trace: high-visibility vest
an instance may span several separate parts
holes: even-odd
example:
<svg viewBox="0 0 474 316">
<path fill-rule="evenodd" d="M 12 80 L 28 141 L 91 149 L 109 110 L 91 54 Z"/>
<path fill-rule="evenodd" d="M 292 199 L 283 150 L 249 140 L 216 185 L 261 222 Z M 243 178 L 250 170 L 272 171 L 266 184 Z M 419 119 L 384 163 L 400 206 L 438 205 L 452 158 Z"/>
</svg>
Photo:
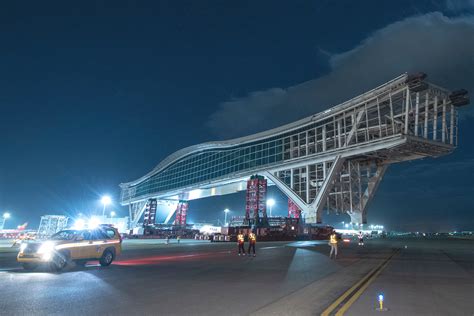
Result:
<svg viewBox="0 0 474 316">
<path fill-rule="evenodd" d="M 252 232 L 249 236 L 249 240 L 252 242 L 256 242 L 256 235 L 253 233 Z"/>
<path fill-rule="evenodd" d="M 239 234 L 238 237 L 238 241 L 239 243 L 243 243 L 244 241 L 244 235 L 243 234 Z"/>
<path fill-rule="evenodd" d="M 330 243 L 333 244 L 337 244 L 337 239 L 336 234 L 331 234 L 330 237 Z"/>
</svg>

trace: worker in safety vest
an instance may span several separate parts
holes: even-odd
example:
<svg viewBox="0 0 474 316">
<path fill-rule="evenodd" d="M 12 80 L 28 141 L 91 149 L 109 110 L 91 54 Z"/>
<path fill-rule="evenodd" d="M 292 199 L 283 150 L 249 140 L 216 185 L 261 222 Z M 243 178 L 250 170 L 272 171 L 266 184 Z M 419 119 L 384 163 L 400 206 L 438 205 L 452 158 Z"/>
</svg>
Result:
<svg viewBox="0 0 474 316">
<path fill-rule="evenodd" d="M 248 256 L 250 256 L 250 252 L 252 248 L 253 250 L 253 254 L 254 258 L 256 256 L 255 251 L 256 239 L 256 235 L 251 231 L 249 234 L 249 241 L 248 252 Z"/>
<path fill-rule="evenodd" d="M 359 246 L 363 246 L 364 244 L 363 235 L 364 234 L 360 231 L 358 235 L 359 242 L 358 243 Z"/>
<path fill-rule="evenodd" d="M 244 236 L 242 232 L 243 231 L 239 231 L 239 234 L 237 235 L 238 249 L 238 254 L 240 257 L 241 253 L 243 255 L 245 255 L 244 242 Z"/>
<path fill-rule="evenodd" d="M 331 246 L 330 255 L 330 259 L 332 256 L 334 252 L 334 259 L 338 258 L 337 257 L 338 251 L 338 243 L 337 236 L 335 231 L 333 231 L 330 236 L 329 242 L 330 248 Z"/>
</svg>

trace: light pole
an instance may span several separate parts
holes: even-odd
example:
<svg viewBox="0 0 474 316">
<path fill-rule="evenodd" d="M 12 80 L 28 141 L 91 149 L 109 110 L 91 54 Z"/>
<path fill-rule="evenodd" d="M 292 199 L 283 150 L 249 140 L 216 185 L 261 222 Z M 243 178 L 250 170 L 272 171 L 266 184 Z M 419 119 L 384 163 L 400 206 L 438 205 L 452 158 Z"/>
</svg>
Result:
<svg viewBox="0 0 474 316">
<path fill-rule="evenodd" d="M 267 206 L 269 206 L 270 210 L 270 217 L 272 217 L 272 209 L 275 204 L 275 200 L 273 199 L 268 199 L 267 202 Z"/>
<path fill-rule="evenodd" d="M 106 206 L 110 204 L 111 202 L 111 198 L 108 196 L 106 195 L 102 197 L 101 201 L 103 205 L 103 211 L 102 216 L 105 216 L 105 212 Z"/>
<path fill-rule="evenodd" d="M 228 226 L 227 221 L 227 215 L 230 211 L 230 210 L 226 208 L 224 211 L 225 215 L 224 225 L 227 226 Z"/>
<path fill-rule="evenodd" d="M 3 230 L 5 225 L 6 220 L 11 217 L 10 213 L 6 212 L 5 212 L 2 217 L 2 222 L 0 226 L 0 230 Z"/>
</svg>

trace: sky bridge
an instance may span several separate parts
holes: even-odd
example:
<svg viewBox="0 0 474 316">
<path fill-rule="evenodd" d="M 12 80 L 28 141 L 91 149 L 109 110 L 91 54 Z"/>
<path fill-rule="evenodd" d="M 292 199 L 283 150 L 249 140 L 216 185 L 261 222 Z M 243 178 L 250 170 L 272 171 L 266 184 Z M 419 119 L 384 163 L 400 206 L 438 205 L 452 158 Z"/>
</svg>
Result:
<svg viewBox="0 0 474 316">
<path fill-rule="evenodd" d="M 182 149 L 168 156 L 151 171 L 137 180 L 121 184 L 121 205 L 128 205 L 133 227 L 137 224 L 143 214 L 148 215 L 150 198 L 160 205 L 168 205 L 170 210 L 166 223 L 176 210 L 180 216 L 180 205 L 185 201 L 247 190 L 250 177 L 257 174 L 264 177 L 268 184 L 277 186 L 297 206 L 307 223 L 321 223 L 323 211 L 349 214 L 353 223 L 366 223 L 367 209 L 389 164 L 428 157 L 437 157 L 451 153 L 458 143 L 457 108 L 470 103 L 466 90 L 449 91 L 426 81 L 426 75 L 421 73 L 412 75 L 404 74 L 386 83 L 334 107 L 287 125 L 253 135 L 225 141 L 203 143 Z"/>
</svg>

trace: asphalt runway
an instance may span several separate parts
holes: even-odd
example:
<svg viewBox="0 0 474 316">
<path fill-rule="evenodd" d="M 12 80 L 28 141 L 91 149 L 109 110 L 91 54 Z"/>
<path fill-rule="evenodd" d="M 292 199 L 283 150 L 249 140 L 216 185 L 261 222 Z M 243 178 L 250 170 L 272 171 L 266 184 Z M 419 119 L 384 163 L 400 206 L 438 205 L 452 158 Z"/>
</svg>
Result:
<svg viewBox="0 0 474 316">
<path fill-rule="evenodd" d="M 326 241 L 296 242 L 258 242 L 256 257 L 238 257 L 236 243 L 213 243 L 183 239 L 179 245 L 173 239 L 168 246 L 161 240 L 125 240 L 123 246 L 123 253 L 110 267 L 104 268 L 92 261 L 84 268 L 72 266 L 59 274 L 44 269 L 26 273 L 15 261 L 16 251 L 4 242 L 0 242 L 0 315 L 86 315 L 90 314 L 123 315 L 312 315 L 328 314 L 365 315 L 379 314 L 377 296 L 384 293 L 384 307 L 389 315 L 474 315 L 474 244 L 473 240 L 419 239 L 372 239 L 361 248 L 354 242 L 340 244 L 338 260 L 328 259 L 329 248 Z"/>
</svg>

